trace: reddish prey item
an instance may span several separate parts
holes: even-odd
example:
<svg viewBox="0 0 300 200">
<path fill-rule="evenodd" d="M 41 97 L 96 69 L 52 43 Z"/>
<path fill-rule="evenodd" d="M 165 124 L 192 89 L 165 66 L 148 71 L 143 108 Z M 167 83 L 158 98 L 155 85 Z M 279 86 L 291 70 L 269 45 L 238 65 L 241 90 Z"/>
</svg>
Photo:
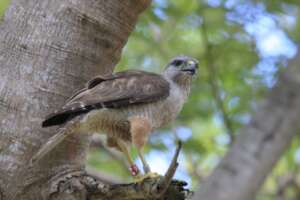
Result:
<svg viewBox="0 0 300 200">
<path fill-rule="evenodd" d="M 137 165 L 134 164 L 129 167 L 131 168 L 129 168 L 132 175 L 133 176 L 135 176 L 139 174 L 139 170 L 137 166 Z"/>
</svg>

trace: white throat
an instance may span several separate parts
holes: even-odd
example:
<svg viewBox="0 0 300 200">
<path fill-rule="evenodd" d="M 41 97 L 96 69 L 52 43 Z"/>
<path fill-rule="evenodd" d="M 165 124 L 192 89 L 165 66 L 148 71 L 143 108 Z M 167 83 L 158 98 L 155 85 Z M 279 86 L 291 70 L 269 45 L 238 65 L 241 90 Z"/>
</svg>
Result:
<svg viewBox="0 0 300 200">
<path fill-rule="evenodd" d="M 170 85 L 170 93 L 164 104 L 164 109 L 166 112 L 162 115 L 166 115 L 167 116 L 165 121 L 168 122 L 175 120 L 176 116 L 178 115 L 187 99 L 188 98 L 189 90 L 190 87 L 183 87 L 179 85 L 175 82 L 174 81 L 167 78 L 166 79 Z"/>
</svg>

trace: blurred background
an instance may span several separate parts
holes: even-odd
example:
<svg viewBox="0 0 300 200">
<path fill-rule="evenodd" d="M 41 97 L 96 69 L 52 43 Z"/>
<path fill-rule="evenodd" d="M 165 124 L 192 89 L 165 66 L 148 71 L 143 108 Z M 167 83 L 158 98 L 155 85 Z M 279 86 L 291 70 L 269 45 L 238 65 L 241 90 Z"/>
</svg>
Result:
<svg viewBox="0 0 300 200">
<path fill-rule="evenodd" d="M 176 146 L 175 140 L 179 139 L 185 142 L 180 157 L 180 166 L 176 174 L 176 178 L 186 180 L 192 188 L 200 184 L 210 173 L 222 158 L 242 126 L 248 123 L 256 106 L 264 97 L 266 93 L 276 82 L 278 74 L 286 67 L 288 62 L 296 53 L 300 38 L 300 0 L 264 0 L 259 1 L 231 0 L 153 0 L 151 8 L 142 15 L 123 52 L 122 58 L 115 71 L 130 69 L 140 69 L 157 72 L 161 72 L 164 67 L 171 58 L 177 55 L 183 54 L 195 57 L 201 62 L 198 76 L 194 81 L 191 95 L 176 122 L 165 128 L 155 132 L 150 139 L 150 143 L 146 149 L 146 157 L 153 171 L 163 174 L 168 167 Z M 300 140 L 296 138 L 267 179 L 257 199 L 262 200 L 293 200 L 300 199 Z M 101 136 L 95 136 L 92 145 L 88 158 L 88 167 L 96 173 L 103 175 L 114 181 L 127 181 L 131 179 L 123 156 L 117 152 L 106 148 Z M 0 0 L 0 14 L 3 14 L 10 1 Z M 136 158 L 136 153 L 133 148 L 132 153 Z M 135 161 L 141 166 L 140 160 Z"/>
</svg>

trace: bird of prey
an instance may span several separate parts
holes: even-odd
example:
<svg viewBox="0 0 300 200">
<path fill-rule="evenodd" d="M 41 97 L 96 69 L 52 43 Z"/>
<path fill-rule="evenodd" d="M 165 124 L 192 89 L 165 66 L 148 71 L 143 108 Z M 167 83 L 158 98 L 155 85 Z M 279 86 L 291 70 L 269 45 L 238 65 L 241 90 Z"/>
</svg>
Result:
<svg viewBox="0 0 300 200">
<path fill-rule="evenodd" d="M 162 74 L 157 74 L 149 72 L 137 70 L 132 70 L 124 71 L 102 76 L 98 76 L 88 82 L 86 87 L 73 95 L 62 108 L 46 117 L 42 124 L 43 127 L 59 125 L 62 127 L 58 133 L 50 138 L 33 157 L 31 161 L 34 162 L 40 159 L 68 136 L 75 133 L 105 133 L 107 136 L 107 146 L 115 148 L 124 153 L 130 165 L 130 170 L 133 176 L 139 175 L 139 170 L 133 161 L 129 153 L 129 144 L 133 144 L 137 148 L 138 154 L 142 162 L 145 174 L 150 173 L 150 168 L 143 156 L 142 152 L 143 146 L 147 143 L 148 137 L 152 131 L 165 125 L 175 119 L 188 97 L 190 90 L 192 78 L 196 74 L 198 67 L 198 60 L 187 56 L 179 56 L 172 59 L 166 67 Z"/>
</svg>

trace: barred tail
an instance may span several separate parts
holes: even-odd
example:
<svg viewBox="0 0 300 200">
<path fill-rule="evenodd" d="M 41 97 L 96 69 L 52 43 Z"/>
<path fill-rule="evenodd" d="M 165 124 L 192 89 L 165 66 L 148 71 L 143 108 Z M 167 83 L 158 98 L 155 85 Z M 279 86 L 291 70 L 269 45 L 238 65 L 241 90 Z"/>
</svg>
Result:
<svg viewBox="0 0 300 200">
<path fill-rule="evenodd" d="M 68 136 L 73 133 L 73 131 L 69 129 L 60 129 L 58 133 L 53 136 L 48 140 L 46 144 L 43 145 L 35 155 L 31 158 L 30 163 L 31 165 L 35 163 L 41 159 L 52 150 L 59 144 Z"/>
</svg>

